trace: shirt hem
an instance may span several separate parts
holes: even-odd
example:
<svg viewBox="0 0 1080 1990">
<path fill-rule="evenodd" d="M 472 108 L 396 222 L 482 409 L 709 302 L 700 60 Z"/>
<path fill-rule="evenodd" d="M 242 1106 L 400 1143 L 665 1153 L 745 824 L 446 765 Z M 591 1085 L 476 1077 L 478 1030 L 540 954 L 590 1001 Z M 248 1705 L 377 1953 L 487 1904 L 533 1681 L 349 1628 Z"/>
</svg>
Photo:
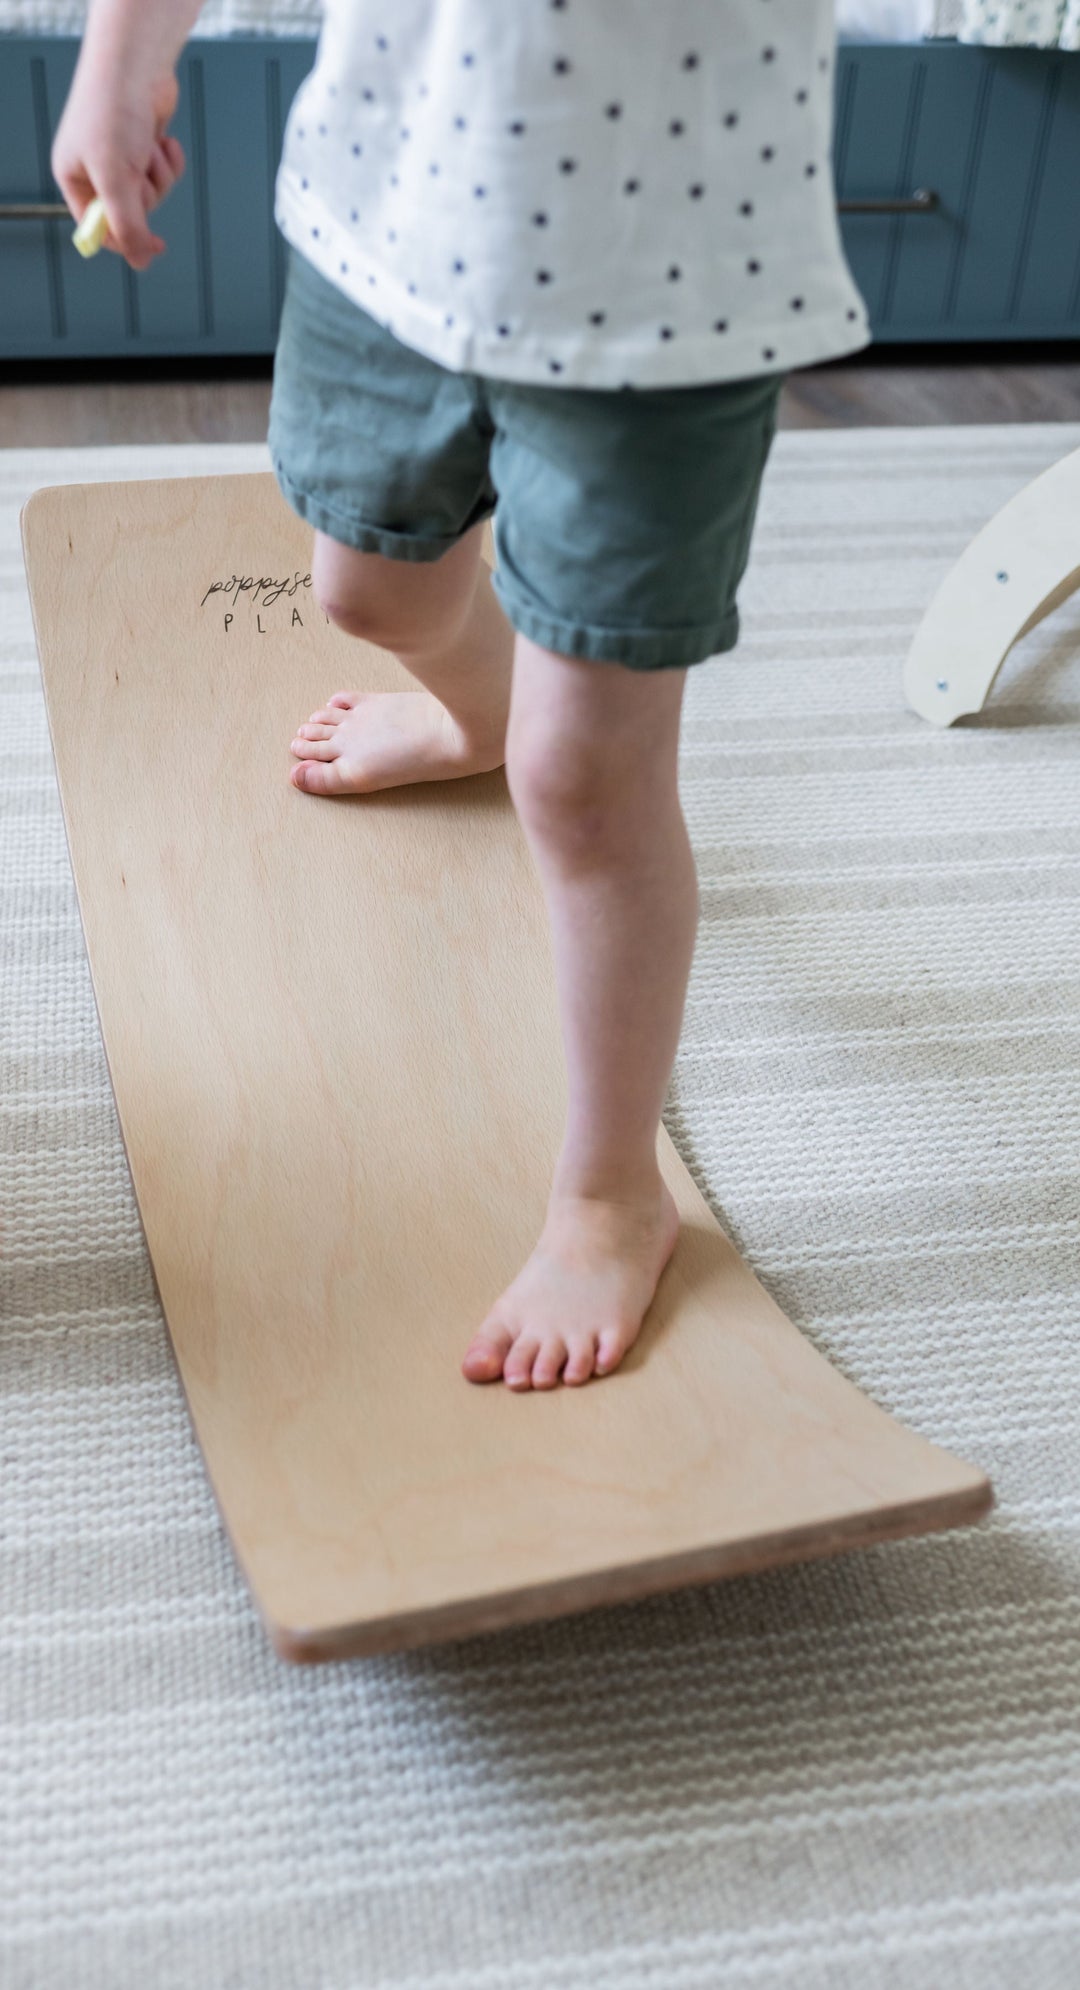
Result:
<svg viewBox="0 0 1080 1990">
<path fill-rule="evenodd" d="M 283 165 L 277 179 L 274 217 L 285 238 L 341 293 L 401 341 L 446 370 L 537 385 L 607 389 L 669 387 L 781 374 L 861 351 L 873 342 L 864 304 L 852 283 L 848 309 L 859 311 L 857 320 L 841 323 L 837 312 L 810 314 L 795 327 L 757 324 L 751 333 L 728 343 L 721 361 L 711 341 L 686 339 L 654 349 L 608 338 L 593 353 L 559 339 L 505 341 L 467 327 L 446 327 L 420 308 L 401 285 L 310 189 L 301 194 Z M 370 294 L 377 286 L 379 295 L 374 305 Z"/>
</svg>

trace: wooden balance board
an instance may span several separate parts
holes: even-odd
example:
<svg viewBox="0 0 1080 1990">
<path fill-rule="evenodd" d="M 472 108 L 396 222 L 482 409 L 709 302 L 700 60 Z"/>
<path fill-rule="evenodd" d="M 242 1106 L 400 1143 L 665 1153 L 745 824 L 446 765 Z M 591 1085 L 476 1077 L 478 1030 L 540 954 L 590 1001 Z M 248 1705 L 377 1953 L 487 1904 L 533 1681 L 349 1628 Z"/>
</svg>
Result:
<svg viewBox="0 0 1080 1990">
<path fill-rule="evenodd" d="M 335 690 L 416 687 L 392 655 L 341 635 L 316 607 L 309 580 L 311 539 L 266 474 L 46 488 L 24 510 L 24 546 L 60 791 L 101 1025 L 136 1195 L 182 1384 L 223 1520 L 277 1653 L 292 1660 L 330 1659 L 421 1644 L 976 1520 L 994 1501 L 986 1476 L 887 1416 L 807 1344 L 740 1259 L 662 1130 L 658 1154 L 683 1226 L 637 1345 L 613 1377 L 526 1395 L 466 1382 L 459 1367 L 468 1339 L 537 1242 L 563 1126 L 565 1083 L 546 907 L 502 772 L 335 801 L 305 796 L 287 782 L 295 726 Z"/>
</svg>

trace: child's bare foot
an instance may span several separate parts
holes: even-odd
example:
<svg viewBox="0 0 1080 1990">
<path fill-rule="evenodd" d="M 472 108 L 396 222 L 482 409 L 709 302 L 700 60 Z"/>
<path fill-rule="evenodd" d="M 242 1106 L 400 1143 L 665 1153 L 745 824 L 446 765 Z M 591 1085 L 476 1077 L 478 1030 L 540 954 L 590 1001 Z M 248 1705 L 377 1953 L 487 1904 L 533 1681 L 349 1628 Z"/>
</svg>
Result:
<svg viewBox="0 0 1080 1990">
<path fill-rule="evenodd" d="M 290 746 L 298 762 L 290 771 L 290 782 L 308 793 L 329 796 L 366 792 L 397 785 L 459 777 L 492 770 L 504 763 L 506 739 L 490 736 L 486 741 L 470 738 L 447 710 L 428 690 L 401 692 L 337 693 L 299 729 Z"/>
<path fill-rule="evenodd" d="M 619 1203 L 552 1194 L 541 1239 L 521 1272 L 496 1303 L 471 1343 L 462 1366 L 468 1380 L 490 1382 L 502 1375 L 511 1389 L 553 1388 L 560 1379 L 573 1385 L 613 1371 L 636 1338 L 663 1270 L 674 1249 L 680 1221 L 671 1192 L 662 1181 L 648 1202 Z"/>
</svg>

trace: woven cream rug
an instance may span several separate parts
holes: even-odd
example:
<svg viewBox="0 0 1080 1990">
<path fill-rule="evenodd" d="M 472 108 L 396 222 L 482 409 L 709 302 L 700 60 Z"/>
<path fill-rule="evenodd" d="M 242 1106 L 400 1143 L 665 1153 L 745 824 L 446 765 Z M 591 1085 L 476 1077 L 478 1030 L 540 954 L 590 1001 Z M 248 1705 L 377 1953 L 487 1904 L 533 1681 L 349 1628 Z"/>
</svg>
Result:
<svg viewBox="0 0 1080 1990">
<path fill-rule="evenodd" d="M 0 453 L 0 1059 L 2 1063 L 0 1418 L 0 1984 L 10 1990 L 699 1990 L 754 1983 L 812 1990 L 1071 1990 L 1080 1980 L 1080 1209 L 1078 1191 L 1080 992 L 1080 597 L 1046 620 L 1011 657 L 985 715 L 940 734 L 905 709 L 899 668 L 924 605 L 965 542 L 1012 493 L 1080 441 L 1080 424 L 780 433 L 767 473 L 735 651 L 690 673 L 683 744 L 684 801 L 701 877 L 702 923 L 667 1124 L 696 1179 L 756 1271 L 806 1335 L 879 1403 L 990 1471 L 1000 1505 L 980 1526 L 410 1656 L 291 1671 L 271 1655 L 219 1524 L 167 1349 L 111 1101 L 56 793 L 16 532 L 19 502 L 40 483 L 263 468 L 259 447 Z"/>
</svg>

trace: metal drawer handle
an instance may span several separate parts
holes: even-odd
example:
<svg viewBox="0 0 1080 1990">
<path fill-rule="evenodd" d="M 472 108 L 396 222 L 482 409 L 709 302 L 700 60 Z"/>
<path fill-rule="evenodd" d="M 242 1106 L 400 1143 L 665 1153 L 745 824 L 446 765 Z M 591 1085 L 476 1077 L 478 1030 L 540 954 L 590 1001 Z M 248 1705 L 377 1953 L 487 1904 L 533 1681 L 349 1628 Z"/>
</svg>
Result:
<svg viewBox="0 0 1080 1990">
<path fill-rule="evenodd" d="M 69 216 L 69 210 L 64 203 L 15 203 L 0 203 L 0 221 L 22 220 L 35 221 L 65 217 Z"/>
<path fill-rule="evenodd" d="M 841 200 L 836 204 L 840 213 L 864 213 L 868 214 L 897 213 L 929 213 L 940 207 L 940 197 L 935 190 L 919 189 L 909 198 L 884 198 L 860 200 Z"/>
<path fill-rule="evenodd" d="M 836 204 L 840 213 L 926 213 L 934 211 L 940 204 L 940 197 L 935 190 L 919 189 L 909 198 L 884 198 L 860 200 L 841 200 Z M 69 217 L 69 210 L 64 203 L 0 203 L 0 221 L 37 221 Z"/>
</svg>

